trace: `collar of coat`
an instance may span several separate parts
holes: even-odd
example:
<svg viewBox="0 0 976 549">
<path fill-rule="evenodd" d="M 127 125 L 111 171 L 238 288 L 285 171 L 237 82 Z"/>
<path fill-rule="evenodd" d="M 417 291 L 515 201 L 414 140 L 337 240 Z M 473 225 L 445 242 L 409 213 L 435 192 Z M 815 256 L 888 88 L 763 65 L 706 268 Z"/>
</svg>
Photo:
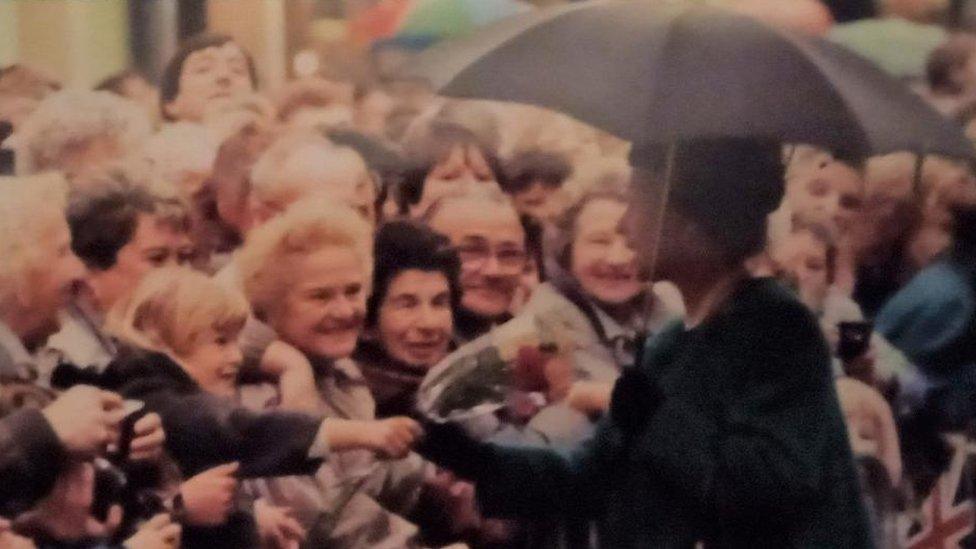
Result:
<svg viewBox="0 0 976 549">
<path fill-rule="evenodd" d="M 124 393 L 130 397 L 161 390 L 169 390 L 182 394 L 193 394 L 203 390 L 182 367 L 165 354 L 149 350 L 133 348 L 124 348 L 102 376 L 102 387 Z"/>
<path fill-rule="evenodd" d="M 18 336 L 4 323 L 0 321 L 0 378 L 4 379 L 26 381 L 33 380 L 36 376 L 34 361 L 33 357 L 27 350 Z"/>
</svg>

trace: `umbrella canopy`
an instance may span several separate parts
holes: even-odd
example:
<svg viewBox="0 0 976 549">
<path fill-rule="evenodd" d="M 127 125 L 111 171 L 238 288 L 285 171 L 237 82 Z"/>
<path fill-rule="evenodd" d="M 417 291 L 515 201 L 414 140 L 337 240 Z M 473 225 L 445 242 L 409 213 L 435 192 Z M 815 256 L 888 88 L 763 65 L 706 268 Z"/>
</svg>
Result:
<svg viewBox="0 0 976 549">
<path fill-rule="evenodd" d="M 532 12 L 491 25 L 469 37 L 442 43 L 423 53 L 407 71 L 427 78 L 446 95 L 529 103 L 564 112 L 619 136 L 639 147 L 707 137 L 757 137 L 812 144 L 859 156 L 902 150 L 972 159 L 974 150 L 960 128 L 953 126 L 900 83 L 864 59 L 835 44 L 770 27 L 754 19 L 709 6 L 637 1 L 592 1 Z"/>
<path fill-rule="evenodd" d="M 383 0 L 377 4 L 360 12 L 348 22 L 348 30 L 350 37 L 357 42 L 365 43 L 394 36 L 402 24 L 404 18 L 415 0 Z"/>
<path fill-rule="evenodd" d="M 432 39 L 438 39 L 465 34 L 483 26 L 517 14 L 525 13 L 533 9 L 530 5 L 518 0 L 416 0 L 401 20 L 396 36 L 426 37 Z"/>
<path fill-rule="evenodd" d="M 835 26 L 828 34 L 829 39 L 844 46 L 870 60 L 891 75 L 902 78 L 917 78 L 924 75 L 926 63 L 930 53 L 948 39 L 948 32 L 939 26 L 918 24 L 898 18 L 862 20 Z"/>
</svg>

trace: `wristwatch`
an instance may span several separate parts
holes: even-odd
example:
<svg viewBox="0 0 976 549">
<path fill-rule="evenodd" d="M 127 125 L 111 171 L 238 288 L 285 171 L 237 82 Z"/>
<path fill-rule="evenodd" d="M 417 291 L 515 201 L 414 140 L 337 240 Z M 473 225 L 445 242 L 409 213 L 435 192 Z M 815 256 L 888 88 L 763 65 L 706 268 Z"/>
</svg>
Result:
<svg viewBox="0 0 976 549">
<path fill-rule="evenodd" d="M 180 523 L 183 523 L 186 516 L 186 512 L 185 503 L 181 492 L 177 492 L 170 501 L 169 509 L 173 521 Z"/>
</svg>

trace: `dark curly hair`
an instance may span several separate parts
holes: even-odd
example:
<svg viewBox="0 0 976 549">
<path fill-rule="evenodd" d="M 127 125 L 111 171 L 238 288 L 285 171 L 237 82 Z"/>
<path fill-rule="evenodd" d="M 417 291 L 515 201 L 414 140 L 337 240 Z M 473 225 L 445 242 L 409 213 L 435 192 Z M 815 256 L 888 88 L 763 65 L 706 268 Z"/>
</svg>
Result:
<svg viewBox="0 0 976 549">
<path fill-rule="evenodd" d="M 456 312 L 460 306 L 461 292 L 459 283 L 460 261 L 457 253 L 447 238 L 416 222 L 404 220 L 395 220 L 382 225 L 377 231 L 374 244 L 373 291 L 368 300 L 366 322 L 367 327 L 375 327 L 378 321 L 379 310 L 388 292 L 390 284 L 401 273 L 408 270 L 419 270 L 427 272 L 441 272 L 448 281 L 452 311 Z"/>
<path fill-rule="evenodd" d="M 480 140 L 473 132 L 455 123 L 439 120 L 433 120 L 423 135 L 404 144 L 406 155 L 406 165 L 396 202 L 401 213 L 407 213 L 412 205 L 419 203 L 423 193 L 425 180 L 433 167 L 446 158 L 456 146 L 475 146 L 482 152 L 496 180 L 502 188 L 505 188 L 505 174 L 501 163 L 491 148 Z"/>
<path fill-rule="evenodd" d="M 120 172 L 111 172 L 100 176 L 83 191 L 77 191 L 71 195 L 67 211 L 67 219 L 71 235 L 71 246 L 74 253 L 89 268 L 103 271 L 112 268 L 116 263 L 119 251 L 133 239 L 136 230 L 139 215 L 161 216 L 163 222 L 181 232 L 188 232 L 190 228 L 189 217 L 185 205 L 175 199 L 165 198 L 155 195 Z"/>
</svg>

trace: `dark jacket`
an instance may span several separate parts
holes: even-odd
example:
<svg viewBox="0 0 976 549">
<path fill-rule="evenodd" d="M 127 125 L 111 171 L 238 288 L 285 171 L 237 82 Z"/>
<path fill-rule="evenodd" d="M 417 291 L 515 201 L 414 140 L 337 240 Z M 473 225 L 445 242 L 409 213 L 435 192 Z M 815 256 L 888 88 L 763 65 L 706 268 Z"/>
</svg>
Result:
<svg viewBox="0 0 976 549">
<path fill-rule="evenodd" d="M 66 458 L 66 454 L 56 434 L 39 410 L 23 409 L 12 413 L 0 419 L 0 516 L 11 518 L 29 509 L 52 489 L 63 462 Z"/>
<path fill-rule="evenodd" d="M 359 366 L 376 402 L 376 417 L 383 418 L 398 416 L 410 416 L 415 414 L 416 394 L 427 372 L 424 368 L 412 366 L 390 356 L 379 342 L 372 340 L 361 340 L 354 354 L 353 358 Z"/>
<path fill-rule="evenodd" d="M 529 516 L 558 514 L 598 520 L 601 547 L 691 547 L 700 540 L 710 547 L 871 547 L 868 521 L 861 500 L 852 457 L 829 366 L 829 354 L 814 317 L 785 290 L 769 280 L 745 281 L 722 312 L 693 330 L 676 323 L 649 341 L 638 367 L 627 370 L 615 387 L 610 414 L 601 422 L 594 437 L 567 455 L 544 449 L 509 448 L 471 441 L 453 427 L 431 427 L 420 453 L 478 482 L 479 498 L 486 513 Z"/>
<path fill-rule="evenodd" d="M 126 398 L 144 401 L 147 410 L 160 414 L 166 434 L 166 448 L 186 479 L 217 465 L 236 461 L 240 463 L 239 478 L 249 478 L 312 474 L 319 466 L 322 460 L 309 458 L 308 454 L 320 428 L 322 419 L 302 414 L 283 412 L 256 413 L 237 406 L 234 402 L 205 393 L 179 366 L 163 354 L 141 351 L 125 350 L 107 369 L 104 376 L 106 387 L 118 392 Z M 245 549 L 256 545 L 256 532 L 253 519 L 244 509 L 231 515 L 226 525 L 216 528 L 184 528 L 183 547 L 192 547 Z"/>
</svg>

